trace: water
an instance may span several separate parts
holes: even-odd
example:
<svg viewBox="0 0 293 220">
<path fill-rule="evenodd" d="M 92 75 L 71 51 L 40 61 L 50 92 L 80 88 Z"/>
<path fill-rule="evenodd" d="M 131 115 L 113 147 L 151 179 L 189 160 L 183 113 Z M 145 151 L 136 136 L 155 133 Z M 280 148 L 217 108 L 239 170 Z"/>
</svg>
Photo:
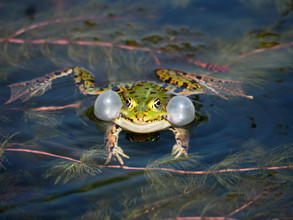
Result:
<svg viewBox="0 0 293 220">
<path fill-rule="evenodd" d="M 292 84 L 293 80 L 292 51 L 292 5 L 291 1 L 166 1 L 105 1 L 101 2 L 85 1 L 48 1 L 41 3 L 33 1 L 0 1 L 1 54 L 0 59 L 0 119 L 1 149 L 6 148 L 5 152 L 1 152 L 1 174 L 0 219 L 161 219 L 181 217 L 228 217 L 236 219 L 259 219 L 292 218 L 292 169 L 279 167 L 292 165 L 292 113 L 293 99 Z M 91 105 L 93 98 L 79 94 L 70 76 L 54 81 L 52 88 L 43 95 L 34 97 L 25 102 L 17 100 L 5 105 L 10 96 L 8 85 L 37 78 L 53 71 L 70 67 L 75 65 L 83 66 L 94 73 L 100 87 L 112 82 L 146 80 L 157 80 L 154 74 L 156 68 L 171 68 L 193 73 L 208 75 L 212 77 L 242 81 L 242 88 L 246 94 L 255 96 L 253 100 L 242 97 L 231 97 L 227 100 L 215 95 L 207 94 L 191 96 L 201 120 L 188 126 L 191 136 L 188 159 L 174 160 L 170 153 L 175 140 L 173 134 L 167 131 L 162 131 L 155 135 L 156 141 L 140 143 L 129 141 L 129 135 L 124 130 L 119 137 L 119 145 L 130 158 L 124 160 L 126 167 L 168 168 L 187 171 L 216 171 L 224 169 L 265 168 L 260 170 L 226 172 L 210 174 L 181 174 L 165 171 L 150 171 L 97 167 L 103 164 L 106 158 L 103 148 L 104 133 L 106 124 L 93 119 Z M 188 59 L 230 68 L 228 72 L 215 73 L 192 63 Z M 79 102 L 83 103 L 80 107 L 34 112 L 32 108 L 48 106 L 65 106 Z M 10 149 L 28 149 L 36 152 L 15 152 Z M 82 160 L 83 166 L 69 159 Z M 110 165 L 119 165 L 118 161 L 112 161 Z M 236 89 L 240 86 L 233 83 L 232 88 Z M 269 167 L 276 167 L 276 170 L 265 170 Z M 23 27 L 32 27 L 29 31 Z M 51 153 L 45 155 L 39 152 Z"/>
</svg>

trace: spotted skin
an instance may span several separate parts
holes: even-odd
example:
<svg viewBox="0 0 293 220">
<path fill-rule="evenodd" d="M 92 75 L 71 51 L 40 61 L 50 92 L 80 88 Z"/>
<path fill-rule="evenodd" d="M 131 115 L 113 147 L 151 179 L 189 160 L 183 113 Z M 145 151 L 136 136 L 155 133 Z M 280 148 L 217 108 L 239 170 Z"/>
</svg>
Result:
<svg viewBox="0 0 293 220">
<path fill-rule="evenodd" d="M 172 93 L 178 95 L 188 95 L 201 94 L 205 92 L 205 88 L 195 80 L 192 79 L 184 76 L 187 73 L 174 70 L 166 69 L 159 69 L 155 71 L 160 80 L 166 83 L 166 84 L 165 88 Z"/>
<path fill-rule="evenodd" d="M 148 122 L 152 122 L 166 120 L 167 115 L 166 110 L 166 106 L 170 98 L 172 97 L 165 88 L 162 87 L 150 82 L 140 82 L 132 86 L 120 93 L 120 96 L 123 103 L 130 102 L 128 107 L 126 104 L 121 110 L 121 115 L 120 116 L 127 120 L 134 122 L 144 121 L 148 123 Z M 161 103 L 157 110 L 154 109 L 155 102 L 159 102 Z"/>
<path fill-rule="evenodd" d="M 72 75 L 75 82 L 81 93 L 85 95 L 98 95 L 105 91 L 110 90 L 117 92 L 121 99 L 123 104 L 120 114 L 116 118 L 112 120 L 113 124 L 108 128 L 105 134 L 105 148 L 108 154 L 106 164 L 110 163 L 113 156 L 117 158 L 120 164 L 124 164 L 122 157 L 129 158 L 118 145 L 119 134 L 122 130 L 126 130 L 137 133 L 150 133 L 165 129 L 171 130 L 174 134 L 176 142 L 173 147 L 172 153 L 176 158 L 182 155 L 188 158 L 189 137 L 189 133 L 186 129 L 172 125 L 167 119 L 167 114 L 166 107 L 170 99 L 175 95 L 189 95 L 206 93 L 208 90 L 224 98 L 226 98 L 221 91 L 234 95 L 239 95 L 248 98 L 253 98 L 239 91 L 235 91 L 217 84 L 242 83 L 238 81 L 225 80 L 206 77 L 175 70 L 167 69 L 157 69 L 155 72 L 161 81 L 161 83 L 147 82 L 139 82 L 112 84 L 104 87 L 97 87 L 95 78 L 91 73 L 82 67 L 77 66 L 72 68 L 62 70 L 51 73 L 33 80 L 9 85 L 11 92 L 11 96 L 7 104 L 19 99 L 27 100 L 34 96 L 43 95 L 47 90 L 51 88 L 52 81 L 61 77 Z"/>
<path fill-rule="evenodd" d="M 73 79 L 74 77 L 75 82 L 79 89 L 82 94 L 87 95 L 98 95 L 105 91 L 110 90 L 112 90 L 118 92 L 118 93 L 124 90 L 126 90 L 129 85 L 130 84 L 110 84 L 109 86 L 103 87 L 96 87 L 96 82 L 94 76 L 88 71 L 81 67 L 77 67 L 79 66 L 72 68 L 72 72 L 74 73 Z"/>
</svg>

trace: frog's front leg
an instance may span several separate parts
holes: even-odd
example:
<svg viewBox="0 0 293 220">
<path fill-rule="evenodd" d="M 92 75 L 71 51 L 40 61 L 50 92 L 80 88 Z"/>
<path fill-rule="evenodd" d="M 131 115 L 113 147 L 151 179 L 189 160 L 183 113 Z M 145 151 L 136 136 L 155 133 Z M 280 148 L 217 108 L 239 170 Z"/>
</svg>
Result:
<svg viewBox="0 0 293 220">
<path fill-rule="evenodd" d="M 121 165 L 125 164 L 124 163 L 121 157 L 129 158 L 130 157 L 125 154 L 124 155 L 123 149 L 118 146 L 118 142 L 119 134 L 122 130 L 118 125 L 114 124 L 108 128 L 105 134 L 104 138 L 105 142 L 105 146 L 106 150 L 108 153 L 109 154 L 106 162 L 104 163 L 107 164 L 111 161 L 113 155 L 117 158 Z"/>
<path fill-rule="evenodd" d="M 188 155 L 189 142 L 190 136 L 189 138 L 189 133 L 186 129 L 182 128 L 174 127 L 170 127 L 172 128 L 168 128 L 174 133 L 175 137 L 176 143 L 173 147 L 172 151 L 172 155 L 175 155 L 175 158 L 177 158 L 182 155 L 186 156 L 184 157 L 188 157 Z"/>
</svg>

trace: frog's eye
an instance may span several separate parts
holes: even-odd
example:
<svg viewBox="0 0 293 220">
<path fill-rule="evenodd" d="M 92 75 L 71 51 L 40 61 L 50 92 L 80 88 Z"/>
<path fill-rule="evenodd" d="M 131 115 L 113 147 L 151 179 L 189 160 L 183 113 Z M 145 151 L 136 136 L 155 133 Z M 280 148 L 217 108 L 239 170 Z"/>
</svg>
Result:
<svg viewBox="0 0 293 220">
<path fill-rule="evenodd" d="M 155 99 L 157 100 L 154 100 L 153 105 L 152 107 L 156 110 L 160 110 L 161 108 L 161 101 L 159 99 Z"/>
<path fill-rule="evenodd" d="M 125 101 L 125 104 L 127 108 L 132 108 L 133 104 L 133 102 L 131 98 L 127 98 Z"/>
<path fill-rule="evenodd" d="M 184 96 L 176 96 L 172 98 L 171 98 L 167 105 L 166 110 L 167 108 L 167 120 L 173 124 L 176 125 L 180 126 L 185 125 L 193 121 L 195 117 L 195 109 L 193 104 L 190 99 Z"/>
<path fill-rule="evenodd" d="M 110 121 L 114 119 L 119 116 L 120 111 L 123 105 L 120 97 L 117 93 L 111 90 L 103 92 L 101 95 L 99 95 L 95 102 L 94 109 L 94 113 L 96 117 L 102 120 L 106 121 Z"/>
</svg>

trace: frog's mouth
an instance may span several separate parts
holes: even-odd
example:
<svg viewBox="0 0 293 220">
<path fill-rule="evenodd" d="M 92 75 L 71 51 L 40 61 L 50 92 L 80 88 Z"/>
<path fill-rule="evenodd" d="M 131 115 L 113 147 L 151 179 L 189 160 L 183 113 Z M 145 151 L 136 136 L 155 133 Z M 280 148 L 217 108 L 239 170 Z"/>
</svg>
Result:
<svg viewBox="0 0 293 220">
<path fill-rule="evenodd" d="M 114 120 L 115 125 L 116 124 L 119 125 L 122 129 L 130 131 L 136 133 L 147 133 L 154 132 L 165 129 L 171 126 L 171 123 L 166 120 L 156 121 L 131 121 L 122 117 L 120 117 Z"/>
</svg>

